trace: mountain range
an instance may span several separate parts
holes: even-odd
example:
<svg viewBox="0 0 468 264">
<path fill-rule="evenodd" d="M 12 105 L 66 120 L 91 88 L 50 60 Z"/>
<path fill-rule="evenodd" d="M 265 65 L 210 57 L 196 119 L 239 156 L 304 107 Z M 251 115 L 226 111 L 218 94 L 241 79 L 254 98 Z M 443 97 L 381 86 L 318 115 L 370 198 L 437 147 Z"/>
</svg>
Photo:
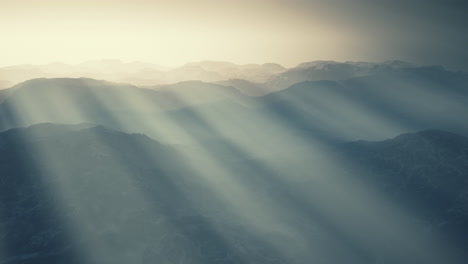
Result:
<svg viewBox="0 0 468 264">
<path fill-rule="evenodd" d="M 416 67 L 416 65 L 401 61 L 391 61 L 380 63 L 356 62 L 315 61 L 300 64 L 292 68 L 286 68 L 278 64 L 271 63 L 238 65 L 230 62 L 214 61 L 205 61 L 188 63 L 179 67 L 167 67 L 141 62 L 125 62 L 107 59 L 99 61 L 90 61 L 74 65 L 57 62 L 43 65 L 19 65 L 0 68 L 0 88 L 7 88 L 13 84 L 36 78 L 60 78 L 64 77 L 102 79 L 115 82 L 132 84 L 138 86 L 150 87 L 162 85 L 167 85 L 185 81 L 191 81 L 196 80 L 206 82 L 217 82 L 223 84 L 228 84 L 250 95 L 263 95 L 269 92 L 284 89 L 298 82 L 307 81 L 330 80 L 341 80 L 374 74 L 393 69 L 402 69 Z"/>
<path fill-rule="evenodd" d="M 444 257 L 444 263 L 463 263 L 467 249 L 466 230 L 468 199 L 468 138 L 444 131 L 422 131 L 379 142 L 361 141 L 337 143 L 329 146 L 334 156 L 346 160 L 336 169 L 323 164 L 317 169 L 313 157 L 275 161 L 280 168 L 289 170 L 288 178 L 280 177 L 263 166 L 269 161 L 244 158 L 239 159 L 220 152 L 225 164 L 255 199 L 249 202 L 264 208 L 252 213 L 254 218 L 264 213 L 270 215 L 265 208 L 274 205 L 280 210 L 277 219 L 261 219 L 261 229 L 239 215 L 227 199 L 214 199 L 218 191 L 230 193 L 229 186 L 218 187 L 224 190 L 213 190 L 212 182 L 207 182 L 192 166 L 188 157 L 172 146 L 163 145 L 141 134 L 127 134 L 97 125 L 87 124 L 76 126 L 40 124 L 28 128 L 14 129 L 0 133 L 0 168 L 2 172 L 0 199 L 2 263 L 152 263 L 156 261 L 164 263 L 307 263 L 318 261 L 322 263 L 374 263 L 379 261 L 405 263 L 438 263 Z M 360 202 L 365 193 L 354 193 L 356 186 L 347 182 L 362 181 L 371 186 L 375 201 L 366 202 L 344 209 L 344 199 Z M 394 210 L 390 204 L 409 209 L 412 215 L 403 217 L 388 212 Z M 358 166 L 364 168 L 361 174 L 349 175 L 349 169 Z M 451 252 L 445 252 L 447 245 L 454 245 Z M 346 193 L 338 194 L 342 187 L 347 187 Z M 325 198 L 325 204 L 316 203 Z M 386 202 L 376 203 L 384 197 Z M 343 177 L 340 182 L 331 180 Z M 395 227 L 398 233 L 390 234 Z"/>
<path fill-rule="evenodd" d="M 107 60 L 76 65 L 56 64 L 0 68 L 0 79 L 19 84 L 0 90 L 0 264 L 80 263 L 273 263 L 375 264 L 394 263 L 464 264 L 468 258 L 468 104 L 468 74 L 433 66 L 421 66 L 399 61 L 381 63 L 314 61 L 289 69 L 276 64 L 246 65 L 207 61 L 169 68 L 143 63 L 129 63 Z"/>
<path fill-rule="evenodd" d="M 193 63 L 188 63 L 179 67 L 163 67 L 149 63 L 139 62 L 125 62 L 107 59 L 99 61 L 90 61 L 74 65 L 57 62 L 43 65 L 21 65 L 4 67 L 0 68 L 0 88 L 5 88 L 12 83 L 17 83 L 36 78 L 51 78 L 72 77 L 76 78 L 83 77 L 98 79 L 103 79 L 116 82 L 130 83 L 141 86 L 148 86 L 164 84 L 170 84 L 185 81 L 198 80 L 208 82 L 213 82 L 237 78 L 250 80 L 256 82 L 264 82 L 271 76 L 285 71 L 287 69 L 278 64 L 268 63 L 262 65 L 254 64 L 239 65 L 227 62 L 215 61 L 204 61 Z"/>
<path fill-rule="evenodd" d="M 258 133 L 254 124 L 258 124 L 271 133 L 284 130 L 303 131 L 327 137 L 346 140 L 369 139 L 385 139 L 399 134 L 426 129 L 441 129 L 468 135 L 468 131 L 464 117 L 468 112 L 465 102 L 468 98 L 468 74 L 461 72 L 452 72 L 436 67 L 417 67 L 384 71 L 371 75 L 338 81 L 306 81 L 297 83 L 287 88 L 261 96 L 250 96 L 230 86 L 196 81 L 190 81 L 148 89 L 126 84 L 121 84 L 84 78 L 34 79 L 0 91 L 0 130 L 31 125 L 44 122 L 73 124 L 85 122 L 102 124 L 129 132 L 138 132 L 153 136 L 157 134 L 154 130 L 163 129 L 192 131 L 193 135 L 213 136 L 214 131 L 199 120 L 194 122 L 194 114 L 204 119 L 226 136 L 244 140 L 247 132 L 252 138 L 265 139 L 264 133 Z M 157 128 L 151 124 L 162 124 Z M 182 140 L 183 136 L 179 135 L 178 139 Z"/>
</svg>

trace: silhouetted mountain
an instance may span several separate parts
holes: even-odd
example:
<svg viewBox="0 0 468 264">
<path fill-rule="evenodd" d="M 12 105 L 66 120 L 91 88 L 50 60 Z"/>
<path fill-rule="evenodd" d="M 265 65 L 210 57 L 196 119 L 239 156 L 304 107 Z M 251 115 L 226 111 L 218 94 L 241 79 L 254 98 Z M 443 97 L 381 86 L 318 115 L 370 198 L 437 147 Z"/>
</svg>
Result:
<svg viewBox="0 0 468 264">
<path fill-rule="evenodd" d="M 348 139 L 371 138 L 387 138 L 397 134 L 426 129 L 442 129 L 454 131 L 468 135 L 466 123 L 463 117 L 468 115 L 468 106 L 464 103 L 468 98 L 468 75 L 464 73 L 456 73 L 433 67 L 425 67 L 386 71 L 379 74 L 336 82 L 332 81 L 311 81 L 298 83 L 287 89 L 266 95 L 262 99 L 271 111 L 296 121 L 297 125 L 303 127 L 312 127 L 332 136 Z"/>
<path fill-rule="evenodd" d="M 464 118 L 468 110 L 466 105 L 468 78 L 466 73 L 454 72 L 435 67 L 421 67 L 386 70 L 373 75 L 340 81 L 313 81 L 297 83 L 289 88 L 260 97 L 249 97 L 228 86 L 192 81 L 148 89 L 143 89 L 132 86 L 88 79 L 39 79 L 26 82 L 1 92 L 0 97 L 4 101 L 0 106 L 0 130 L 46 122 L 74 124 L 84 122 L 101 124 L 124 131 L 143 133 L 168 143 L 190 143 L 223 137 L 249 144 L 261 144 L 265 150 L 274 145 L 278 138 L 284 138 L 292 134 L 329 140 L 384 139 L 403 133 L 427 129 L 451 130 L 468 136 Z"/>
<path fill-rule="evenodd" d="M 154 64 L 141 62 L 123 62 L 119 60 L 108 60 L 89 61 L 75 65 L 66 64 L 58 62 L 42 65 L 19 65 L 0 68 L 0 76 L 7 82 L 14 84 L 28 80 L 38 78 L 78 78 L 83 77 L 97 79 L 104 79 L 109 81 L 129 83 L 141 86 L 151 86 L 155 85 L 176 83 L 186 81 L 197 80 L 207 82 L 214 82 L 236 78 L 245 79 L 256 82 L 264 82 L 274 75 L 284 72 L 287 69 L 278 64 L 268 63 L 260 65 L 256 64 L 239 65 L 227 62 L 211 61 L 205 61 L 188 63 L 179 67 L 162 67 Z"/>
<path fill-rule="evenodd" d="M 187 196 L 196 194 L 197 202 L 208 201 L 210 190 L 203 190 L 194 179 L 184 178 L 184 161 L 172 150 L 142 135 L 130 135 L 98 126 L 67 126 L 48 124 L 41 124 L 25 129 L 15 129 L 0 133 L 0 169 L 2 173 L 0 190 L 0 223 L 2 252 L 0 263 L 146 263 L 179 261 L 185 257 L 190 258 L 190 263 L 218 263 L 220 258 L 231 258 L 238 263 L 241 256 L 250 259 L 247 263 L 259 261 L 264 257 L 257 249 L 244 251 L 229 249 L 210 221 L 197 210 L 204 210 L 202 206 L 197 207 Z M 242 239 L 237 235 L 233 237 L 241 246 L 256 242 L 243 231 Z M 234 234 L 238 232 L 233 224 L 225 223 L 226 232 Z M 209 209 L 216 212 L 215 201 L 211 201 Z M 229 217 L 228 209 L 223 217 Z"/>
<path fill-rule="evenodd" d="M 362 141 L 329 145 L 335 159 L 324 163 L 311 156 L 291 157 L 287 160 L 259 160 L 250 158 L 228 142 L 224 141 L 224 150 L 212 149 L 222 166 L 237 173 L 230 175 L 245 185 L 246 190 L 254 191 L 255 199 L 248 202 L 261 206 L 273 206 L 280 214 L 278 219 L 258 219 L 262 227 L 251 228 L 251 221 L 237 215 L 217 191 L 227 194 L 232 186 L 216 185 L 216 175 L 201 175 L 194 166 L 211 166 L 189 162 L 192 158 L 139 134 L 129 134 L 90 124 L 75 126 L 42 124 L 26 128 L 9 130 L 0 134 L 0 222 L 1 263 L 180 263 L 308 263 L 312 262 L 329 263 L 428 263 L 461 263 L 467 249 L 468 167 L 468 138 L 443 131 L 425 131 L 379 142 Z M 356 192 L 355 181 L 363 181 L 376 196 L 362 201 L 362 193 Z M 412 210 L 410 217 L 395 216 L 393 207 Z M 270 161 L 287 170 L 287 174 L 279 175 L 268 166 Z M 286 167 L 293 161 L 293 168 Z M 277 223 L 271 230 L 272 221 Z M 212 179 L 205 183 L 206 176 Z"/>
<path fill-rule="evenodd" d="M 299 82 L 308 81 L 330 80 L 337 81 L 395 70 L 417 67 L 410 63 L 399 61 L 391 61 L 379 63 L 360 62 L 313 61 L 300 64 L 296 67 L 288 69 L 278 64 L 271 63 L 238 65 L 233 63 L 218 61 L 205 61 L 188 63 L 179 67 L 167 68 L 148 63 L 138 62 L 125 63 L 118 60 L 102 60 L 100 61 L 90 61 L 75 65 L 71 65 L 58 62 L 42 65 L 20 65 L 0 68 L 0 74 L 5 82 L 13 84 L 36 78 L 78 78 L 83 77 L 97 79 L 103 79 L 114 82 L 127 83 L 144 87 L 151 87 L 189 81 L 198 81 L 219 83 L 224 82 L 249 95 L 263 95 L 270 92 L 284 89 Z M 253 89 L 246 90 L 249 86 Z"/>
<path fill-rule="evenodd" d="M 314 81 L 327 80 L 338 81 L 358 77 L 376 74 L 380 72 L 396 69 L 402 69 L 415 67 L 414 65 L 406 62 L 398 61 L 392 61 L 380 63 L 360 62 L 346 62 L 324 61 L 315 61 L 311 62 L 303 63 L 289 70 L 272 78 L 265 84 L 271 91 L 275 91 L 283 89 L 300 82 L 307 81 Z"/>
<path fill-rule="evenodd" d="M 270 241 L 274 239 L 279 242 L 284 233 L 264 234 L 259 229 L 255 235 L 245 225 L 244 221 L 235 216 L 233 210 L 217 199 L 212 186 L 206 184 L 182 157 L 169 147 L 159 144 L 143 135 L 122 133 L 114 130 L 92 125 L 68 126 L 49 124 L 40 124 L 24 129 L 15 129 L 0 133 L 0 168 L 2 172 L 0 190 L 0 229 L 4 235 L 0 237 L 2 248 L 1 263 L 174 263 L 182 261 L 189 263 L 281 263 L 282 256 L 271 247 Z M 259 235 L 267 240 L 260 240 Z"/>
<path fill-rule="evenodd" d="M 264 82 L 274 75 L 279 74 L 287 70 L 287 69 L 282 66 L 278 64 L 270 63 L 266 63 L 261 65 L 257 64 L 253 64 L 239 65 L 227 62 L 211 61 L 200 61 L 202 62 L 189 63 L 185 65 L 185 67 L 189 66 L 192 67 L 197 66 L 206 71 L 211 72 L 215 72 L 219 74 L 220 78 L 218 81 L 232 79 L 243 79 L 254 82 Z"/>
<path fill-rule="evenodd" d="M 253 98 L 255 103 L 247 104 L 234 104 L 223 102 L 207 105 L 184 108 L 167 112 L 168 119 L 177 126 L 170 130 L 189 131 L 192 139 L 183 141 L 188 142 L 193 139 L 209 140 L 227 138 L 246 146 L 252 146 L 257 151 L 271 152 L 281 148 L 283 142 L 277 138 L 288 139 L 295 137 L 313 138 L 322 141 L 353 140 L 361 139 L 380 140 L 404 133 L 428 129 L 450 130 L 468 136 L 465 117 L 468 110 L 465 104 L 468 81 L 465 73 L 450 72 L 436 67 L 426 67 L 387 71 L 377 75 L 351 79 L 339 82 L 331 81 L 301 82 L 281 91 Z M 184 137 L 179 134 L 176 138 L 180 140 Z M 165 122 L 164 126 L 172 127 Z"/>
<path fill-rule="evenodd" d="M 468 112 L 466 104 L 468 80 L 465 73 L 447 71 L 436 67 L 419 67 L 384 71 L 379 74 L 340 81 L 311 81 L 298 83 L 286 89 L 259 97 L 250 98 L 251 104 L 233 104 L 222 102 L 215 104 L 185 108 L 167 112 L 168 116 L 180 129 L 191 132 L 194 137 L 213 138 L 226 137 L 250 145 L 261 145 L 263 150 L 277 145 L 278 138 L 288 138 L 292 135 L 296 136 L 311 137 L 326 141 L 367 139 L 372 140 L 380 140 L 404 133 L 428 129 L 438 129 L 454 131 L 468 136 L 465 118 Z"/>
<path fill-rule="evenodd" d="M 200 104 L 205 104 L 220 101 L 238 101 L 245 97 L 234 88 L 213 84 L 194 81 L 159 87 L 158 90 L 145 89 L 125 84 L 120 84 L 84 78 L 77 79 L 62 78 L 58 79 L 34 79 L 17 85 L 10 89 L 0 91 L 0 130 L 17 127 L 21 127 L 44 122 L 74 124 L 84 122 L 97 123 L 119 128 L 125 127 L 124 123 L 135 118 L 139 118 L 160 112 Z"/>
<path fill-rule="evenodd" d="M 263 95 L 280 90 L 285 89 L 297 83 L 307 81 L 319 81 L 324 80 L 339 81 L 359 77 L 397 70 L 414 68 L 418 66 L 402 61 L 390 61 L 381 63 L 359 62 L 346 62 L 324 61 L 314 61 L 300 64 L 293 68 L 281 70 L 275 66 L 270 66 L 277 69 L 263 78 L 256 78 L 252 76 L 244 75 L 240 75 L 232 80 L 224 80 L 217 83 L 232 86 L 247 94 L 256 96 Z"/>
<path fill-rule="evenodd" d="M 127 85 L 115 84 L 109 82 L 83 78 L 79 79 L 35 79 L 17 85 L 10 89 L 13 91 L 4 100 L 0 107 L 0 118 L 1 122 L 0 126 L 2 130 L 14 127 L 28 126 L 34 124 L 46 122 L 59 123 L 77 123 L 86 122 L 99 123 L 112 122 L 109 112 L 123 112 L 137 108 L 141 111 L 145 110 L 150 111 L 145 106 L 124 104 L 119 103 L 126 95 L 128 98 L 137 97 L 141 97 L 150 98 L 155 96 L 156 92 Z"/>
</svg>

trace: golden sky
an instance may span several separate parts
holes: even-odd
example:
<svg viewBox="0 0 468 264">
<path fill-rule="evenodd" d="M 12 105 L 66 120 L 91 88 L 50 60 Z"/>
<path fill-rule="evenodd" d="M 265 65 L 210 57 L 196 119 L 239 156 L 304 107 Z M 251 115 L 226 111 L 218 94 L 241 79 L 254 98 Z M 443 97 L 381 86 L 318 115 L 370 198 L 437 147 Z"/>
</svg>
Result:
<svg viewBox="0 0 468 264">
<path fill-rule="evenodd" d="M 276 62 L 291 66 L 303 61 L 314 59 L 343 59 L 347 56 L 339 50 L 340 43 L 346 38 L 340 30 L 315 20 L 310 14 L 302 14 L 282 1 L 250 0 L 219 0 L 215 1 L 173 0 L 114 0 L 110 1 L 68 0 L 30 0 L 0 0 L 0 31 L 2 35 L 0 60 L 0 65 L 31 63 L 45 63 L 56 61 L 75 63 L 93 59 L 112 58 L 130 61 L 136 60 L 147 61 L 163 65 L 178 65 L 189 61 L 212 60 L 223 60 L 241 63 L 253 63 Z"/>
<path fill-rule="evenodd" d="M 433 50 L 421 51 L 420 46 L 428 44 L 437 28 L 425 24 L 437 22 L 437 14 L 431 14 L 431 20 L 427 23 L 408 8 L 413 2 L 414 10 L 424 10 L 414 3 L 420 2 L 426 6 L 430 6 L 419 0 L 402 1 L 396 0 L 220 0 L 0 0 L 0 66 L 16 64 L 35 64 L 59 61 L 70 63 L 77 63 L 89 60 L 109 58 L 127 61 L 145 61 L 168 66 L 179 65 L 190 61 L 211 60 L 221 60 L 239 63 L 257 63 L 274 62 L 293 67 L 300 62 L 323 59 L 343 61 L 347 60 L 376 61 L 392 59 L 414 59 L 424 61 L 428 54 L 434 54 Z M 439 31 L 448 34 L 446 29 L 439 26 Z M 442 10 L 438 6 L 433 10 Z"/>
</svg>

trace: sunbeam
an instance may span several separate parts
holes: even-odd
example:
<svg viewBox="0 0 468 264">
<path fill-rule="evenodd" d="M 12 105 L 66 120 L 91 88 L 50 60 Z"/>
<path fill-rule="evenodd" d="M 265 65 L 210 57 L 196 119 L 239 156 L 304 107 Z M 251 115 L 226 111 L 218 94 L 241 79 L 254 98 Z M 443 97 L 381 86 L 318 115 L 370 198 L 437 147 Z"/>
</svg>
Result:
<svg viewBox="0 0 468 264">
<path fill-rule="evenodd" d="M 345 0 L 238 0 L 234 1 L 144 0 L 45 0 L 39 1 L 1 0 L 0 15 L 0 150 L 0 264 L 127 264 L 387 264 L 392 263 L 465 264 L 468 258 L 468 60 L 466 16 L 468 5 L 459 0 Z"/>
<path fill-rule="evenodd" d="M 431 112 L 423 102 L 440 98 L 440 106 L 455 102 L 448 111 L 467 111 L 450 92 L 439 92 L 421 97 L 427 87 L 401 80 L 402 89 L 409 92 L 404 98 L 397 90 L 370 88 L 376 87 L 375 80 L 358 79 L 340 84 L 329 81 L 299 83 L 285 90 L 255 98 L 244 95 L 228 87 L 202 83 L 183 83 L 164 90 L 153 90 L 95 80 L 62 78 L 33 80 L 16 86 L 2 104 L 2 128 L 34 125 L 26 129 L 13 129 L 3 133 L 19 134 L 15 141 L 22 149 L 27 168 L 34 172 L 43 192 L 48 193 L 52 201 L 50 213 L 64 230 L 61 234 L 73 250 L 63 247 L 71 260 L 77 254 L 88 263 L 151 263 L 155 258 L 169 263 L 249 262 L 253 261 L 292 263 L 362 261 L 373 262 L 382 260 L 433 263 L 463 263 L 464 254 L 445 233 L 427 230 L 429 223 L 424 224 L 427 212 L 410 204 L 406 205 L 385 190 L 377 178 L 382 176 L 346 154 L 352 150 L 346 141 L 352 139 L 379 139 L 420 128 L 430 119 L 437 126 L 462 127 L 460 118 L 453 117 L 445 119 L 442 111 Z M 16 259 L 10 245 L 5 244 L 5 264 Z M 45 253 L 25 258 L 54 258 L 58 253 Z M 397 178 L 401 169 L 389 172 Z M 397 110 L 394 102 L 401 104 Z M 193 85 L 199 86 L 188 92 Z"/>
</svg>

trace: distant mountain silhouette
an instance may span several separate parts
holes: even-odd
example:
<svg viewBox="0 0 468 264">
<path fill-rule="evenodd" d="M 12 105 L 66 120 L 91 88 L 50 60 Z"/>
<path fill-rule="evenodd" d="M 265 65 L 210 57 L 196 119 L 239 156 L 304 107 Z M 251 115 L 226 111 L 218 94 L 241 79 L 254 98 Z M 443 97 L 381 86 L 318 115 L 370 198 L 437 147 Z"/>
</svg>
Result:
<svg viewBox="0 0 468 264">
<path fill-rule="evenodd" d="M 184 66 L 198 66 L 203 69 L 207 71 L 216 72 L 220 74 L 221 80 L 236 79 L 245 79 L 254 82 L 262 82 L 267 81 L 270 77 L 288 70 L 282 66 L 278 64 L 270 63 L 266 63 L 261 65 L 255 64 L 237 65 L 232 63 L 211 61 L 203 61 L 196 63 L 190 63 Z"/>
<path fill-rule="evenodd" d="M 115 127 L 120 125 L 118 118 L 130 119 L 136 115 L 141 116 L 180 108 L 193 105 L 204 104 L 226 100 L 240 101 L 246 96 L 231 87 L 197 81 L 188 82 L 160 87 L 156 90 L 139 88 L 131 85 L 114 83 L 84 78 L 77 79 L 65 78 L 57 79 L 34 79 L 20 84 L 0 92 L 0 130 L 16 127 L 20 127 L 44 122 L 73 124 L 83 122 L 99 123 Z"/>
<path fill-rule="evenodd" d="M 184 82 L 172 85 L 163 85 L 150 89 L 83 78 L 79 79 L 35 79 L 0 92 L 0 130 L 46 122 L 74 124 L 84 122 L 101 124 L 128 132 L 144 133 L 154 138 L 160 138 L 161 133 L 153 130 L 171 131 L 176 132 L 167 143 L 191 142 L 222 137 L 234 139 L 249 144 L 256 143 L 268 146 L 274 145 L 277 137 L 281 138 L 298 133 L 307 137 L 311 136 L 325 140 L 384 139 L 403 133 L 427 129 L 437 129 L 453 131 L 468 136 L 464 117 L 468 111 L 466 107 L 468 78 L 466 73 L 448 71 L 433 66 L 385 70 L 377 74 L 340 81 L 310 81 L 298 83 L 286 89 L 263 96 L 247 96 L 230 86 L 194 81 Z"/>
<path fill-rule="evenodd" d="M 287 89 L 266 95 L 262 99 L 271 110 L 293 120 L 295 116 L 301 118 L 296 120 L 298 125 L 304 127 L 311 126 L 321 129 L 324 133 L 346 138 L 344 133 L 348 133 L 348 139 L 353 139 L 365 138 L 375 132 L 381 138 L 390 137 L 395 134 L 426 129 L 446 129 L 468 135 L 468 131 L 465 122 L 461 116 L 468 115 L 468 106 L 464 103 L 468 98 L 468 74 L 451 72 L 431 67 L 386 71 L 379 74 L 339 81 L 310 81 L 298 83 Z M 352 136 L 353 130 L 362 136 Z"/>
<path fill-rule="evenodd" d="M 359 62 L 346 62 L 324 61 L 316 61 L 299 64 L 297 67 L 292 68 L 285 72 L 270 79 L 265 85 L 272 91 L 282 90 L 296 83 L 307 81 L 314 81 L 327 80 L 338 81 L 358 77 L 376 74 L 380 72 L 396 69 L 402 69 L 415 67 L 415 65 L 401 61 L 392 61 L 381 63 Z"/>
<path fill-rule="evenodd" d="M 224 85 L 229 85 L 234 87 L 247 94 L 258 96 L 285 89 L 297 83 L 307 81 L 319 81 L 323 80 L 340 81 L 354 78 L 407 69 L 416 68 L 420 66 L 401 61 L 389 61 L 381 63 L 361 62 L 346 62 L 324 61 L 313 61 L 311 62 L 302 63 L 295 67 L 273 74 L 266 78 L 261 80 L 257 80 L 247 77 L 231 80 L 227 80 L 219 82 Z"/>
<path fill-rule="evenodd" d="M 245 79 L 256 82 L 263 82 L 269 79 L 273 75 L 283 72 L 287 69 L 278 64 L 268 63 L 260 65 L 256 64 L 239 65 L 227 62 L 213 61 L 205 61 L 188 63 L 179 67 L 163 67 L 149 63 L 139 62 L 131 62 L 127 63 L 117 60 L 108 60 L 90 61 L 75 65 L 66 64 L 58 62 L 42 65 L 21 65 L 5 67 L 0 68 L 0 75 L 7 82 L 13 84 L 36 78 L 78 78 L 83 77 L 97 79 L 104 79 L 109 81 L 129 83 L 141 86 L 151 86 L 163 84 L 170 84 L 185 81 L 197 80 L 207 82 L 214 82 L 236 78 Z"/>
<path fill-rule="evenodd" d="M 90 61 L 74 65 L 57 62 L 43 65 L 19 65 L 0 68 L 0 72 L 4 85 L 0 84 L 0 88 L 6 88 L 14 84 L 37 78 L 78 78 L 83 77 L 97 79 L 103 79 L 114 82 L 127 83 L 138 86 L 152 86 L 189 81 L 218 82 L 239 79 L 254 83 L 258 83 L 266 88 L 262 94 L 287 88 L 296 83 L 304 81 L 335 80 L 334 81 L 375 74 L 384 71 L 416 67 L 416 65 L 401 61 L 391 61 L 379 63 L 365 62 L 351 62 L 315 61 L 302 63 L 292 68 L 286 68 L 278 64 L 273 63 L 240 65 L 228 62 L 218 61 L 209 61 L 193 62 L 177 67 L 164 67 L 149 63 L 139 62 L 125 62 L 107 59 L 107 60 Z M 235 82 L 233 86 L 243 91 L 245 83 Z"/>
</svg>

